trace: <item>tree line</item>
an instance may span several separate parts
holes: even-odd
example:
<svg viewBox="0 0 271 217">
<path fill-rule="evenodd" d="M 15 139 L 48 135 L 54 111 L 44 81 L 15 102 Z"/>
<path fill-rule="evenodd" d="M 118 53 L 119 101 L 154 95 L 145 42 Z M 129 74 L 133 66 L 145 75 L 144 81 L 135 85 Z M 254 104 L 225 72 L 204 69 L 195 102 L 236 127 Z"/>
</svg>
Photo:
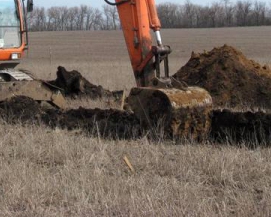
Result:
<svg viewBox="0 0 271 217">
<path fill-rule="evenodd" d="M 104 5 L 102 10 L 85 5 L 82 5 L 77 7 L 51 7 L 47 9 L 43 7 L 36 7 L 33 12 L 28 14 L 28 27 L 30 31 L 64 31 L 87 30 L 107 30 L 118 29 L 120 25 L 116 8 L 108 5 Z"/>
<path fill-rule="evenodd" d="M 188 0 L 184 4 L 164 3 L 157 5 L 158 14 L 163 28 L 198 28 L 221 27 L 248 26 L 252 26 L 271 25 L 271 9 L 263 2 L 256 1 L 252 2 L 248 0 L 242 1 L 238 1 L 234 4 L 227 0 L 223 0 L 219 2 L 214 2 L 208 6 L 202 6 L 192 3 Z M 105 5 L 100 9 L 85 5 L 81 5 L 77 7 L 51 7 L 47 9 L 43 7 L 36 7 L 33 12 L 28 15 L 28 23 L 30 31 L 64 31 L 87 30 L 115 30 L 120 28 L 120 23 L 116 7 Z"/>
</svg>

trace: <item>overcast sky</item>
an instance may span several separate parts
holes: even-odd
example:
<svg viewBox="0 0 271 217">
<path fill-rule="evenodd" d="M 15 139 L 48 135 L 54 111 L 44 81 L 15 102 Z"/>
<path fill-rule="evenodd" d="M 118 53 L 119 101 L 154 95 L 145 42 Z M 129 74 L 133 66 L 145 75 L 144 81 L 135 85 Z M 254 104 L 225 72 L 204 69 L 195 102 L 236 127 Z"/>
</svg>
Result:
<svg viewBox="0 0 271 217">
<path fill-rule="evenodd" d="M 89 5 L 93 7 L 101 8 L 102 5 L 105 4 L 104 0 L 64 0 L 66 1 L 60 0 L 34 0 L 34 4 L 37 6 L 51 7 L 52 6 L 69 6 L 67 7 L 74 6 L 78 6 L 82 4 Z M 204 5 L 204 4 L 206 5 L 215 1 L 220 1 L 218 0 L 190 0 L 191 3 Z M 161 3 L 170 2 L 174 3 L 178 3 L 180 4 L 185 2 L 186 0 L 181 1 L 179 0 L 156 0 L 157 5 L 158 4 Z M 236 0 L 232 0 L 234 1 Z"/>
</svg>

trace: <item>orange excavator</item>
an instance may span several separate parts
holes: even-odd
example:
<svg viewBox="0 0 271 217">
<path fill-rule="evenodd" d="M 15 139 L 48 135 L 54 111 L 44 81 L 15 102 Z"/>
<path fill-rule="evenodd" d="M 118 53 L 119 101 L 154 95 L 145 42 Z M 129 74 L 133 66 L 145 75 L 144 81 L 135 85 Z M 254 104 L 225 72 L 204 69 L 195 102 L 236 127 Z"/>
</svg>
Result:
<svg viewBox="0 0 271 217">
<path fill-rule="evenodd" d="M 38 101 L 47 102 L 57 107 L 65 108 L 65 100 L 58 89 L 42 81 L 34 79 L 30 74 L 16 69 L 15 68 L 20 62 L 20 61 L 28 47 L 27 14 L 33 10 L 33 0 L 28 0 L 25 6 L 25 0 L 4 0 L 0 2 L 0 101 L 8 99 L 14 96 L 26 96 Z"/>
<path fill-rule="evenodd" d="M 135 114 L 140 120 L 143 126 L 145 126 L 149 129 L 162 129 L 173 136 L 180 137 L 191 137 L 195 139 L 201 138 L 207 134 L 209 130 L 211 122 L 210 115 L 212 107 L 212 98 L 206 90 L 198 87 L 189 87 L 184 83 L 176 80 L 172 77 L 170 77 L 168 56 L 171 52 L 171 47 L 163 45 L 160 31 L 161 27 L 154 0 L 115 0 L 113 3 L 108 0 L 103 0 L 108 4 L 117 7 L 122 29 L 126 43 L 137 86 L 132 89 L 127 99 L 128 105 Z M 153 30 L 157 45 L 153 45 L 151 30 Z"/>
</svg>

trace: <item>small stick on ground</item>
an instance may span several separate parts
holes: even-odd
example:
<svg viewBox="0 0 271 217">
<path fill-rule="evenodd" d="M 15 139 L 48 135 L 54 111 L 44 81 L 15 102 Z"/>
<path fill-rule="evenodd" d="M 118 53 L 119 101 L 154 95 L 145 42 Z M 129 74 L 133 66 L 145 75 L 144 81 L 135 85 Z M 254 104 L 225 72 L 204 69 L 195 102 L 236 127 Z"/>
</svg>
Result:
<svg viewBox="0 0 271 217">
<path fill-rule="evenodd" d="M 124 158 L 124 161 L 131 171 L 131 172 L 135 173 L 135 169 L 134 168 L 127 157 L 128 156 L 124 156 L 123 160 Z"/>
</svg>

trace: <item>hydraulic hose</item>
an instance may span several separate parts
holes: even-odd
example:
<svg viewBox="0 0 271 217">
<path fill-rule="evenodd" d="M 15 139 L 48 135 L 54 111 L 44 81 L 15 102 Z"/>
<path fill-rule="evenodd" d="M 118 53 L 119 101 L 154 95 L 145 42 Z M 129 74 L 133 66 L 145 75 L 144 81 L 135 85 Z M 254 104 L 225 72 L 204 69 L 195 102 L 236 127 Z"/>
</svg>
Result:
<svg viewBox="0 0 271 217">
<path fill-rule="evenodd" d="M 117 3 L 114 3 L 107 0 L 104 0 L 106 3 L 112 6 L 117 6 L 125 3 L 129 1 L 131 0 L 123 0 Z"/>
</svg>

